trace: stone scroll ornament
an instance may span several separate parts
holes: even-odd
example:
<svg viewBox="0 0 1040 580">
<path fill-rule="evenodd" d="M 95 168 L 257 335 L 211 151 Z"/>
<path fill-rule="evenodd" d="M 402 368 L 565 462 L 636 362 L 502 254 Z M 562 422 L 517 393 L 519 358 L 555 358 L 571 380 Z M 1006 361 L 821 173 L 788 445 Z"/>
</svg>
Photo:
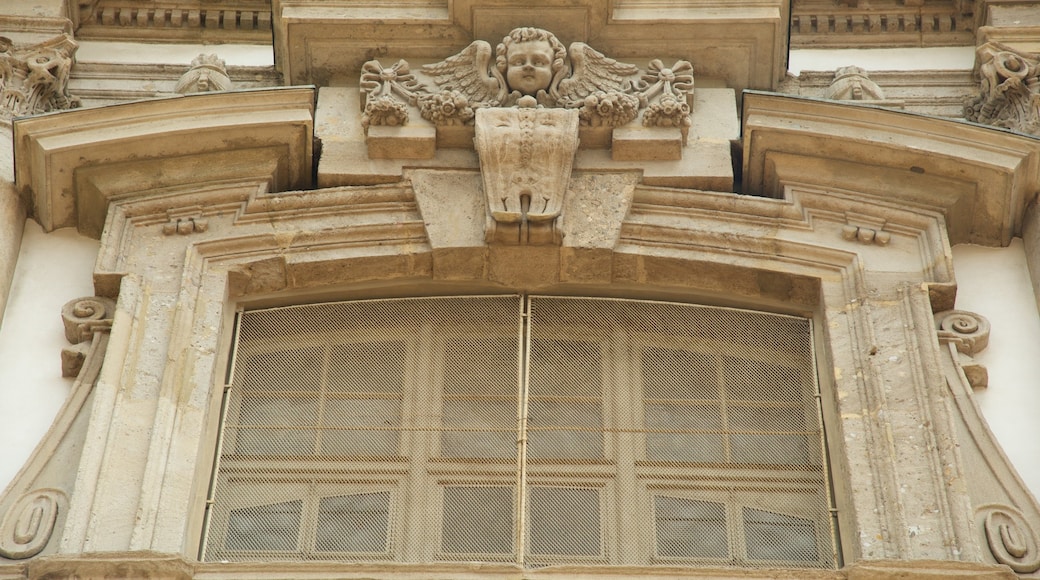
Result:
<svg viewBox="0 0 1040 580">
<path fill-rule="evenodd" d="M 67 509 L 67 496 L 59 489 L 37 489 L 22 495 L 18 499 L 0 522 L 0 557 L 11 559 L 26 559 L 41 553 L 50 540 L 55 528 L 59 513 Z"/>
<path fill-rule="evenodd" d="M 979 47 L 976 52 L 981 80 L 980 94 L 965 107 L 965 117 L 971 121 L 1010 129 L 1024 133 L 1040 135 L 1040 55 L 1023 52 L 995 42 L 990 42 Z"/>
<path fill-rule="evenodd" d="M 79 101 L 68 94 L 68 83 L 74 55 L 78 46 L 69 34 L 65 34 L 36 45 L 16 46 L 7 37 L 0 37 L 0 118 L 11 118 L 79 107 Z"/>
</svg>

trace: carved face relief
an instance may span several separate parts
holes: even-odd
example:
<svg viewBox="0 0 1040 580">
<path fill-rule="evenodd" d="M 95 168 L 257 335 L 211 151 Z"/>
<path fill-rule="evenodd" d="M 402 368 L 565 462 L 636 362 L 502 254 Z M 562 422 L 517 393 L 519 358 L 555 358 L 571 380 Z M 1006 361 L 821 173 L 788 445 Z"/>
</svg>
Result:
<svg viewBox="0 0 1040 580">
<path fill-rule="evenodd" d="M 512 43 L 507 49 L 507 61 L 506 80 L 511 90 L 516 90 L 525 95 L 535 96 L 539 90 L 547 90 L 552 80 L 553 72 L 551 67 L 554 55 L 550 42 L 543 40 L 528 41 Z"/>
</svg>

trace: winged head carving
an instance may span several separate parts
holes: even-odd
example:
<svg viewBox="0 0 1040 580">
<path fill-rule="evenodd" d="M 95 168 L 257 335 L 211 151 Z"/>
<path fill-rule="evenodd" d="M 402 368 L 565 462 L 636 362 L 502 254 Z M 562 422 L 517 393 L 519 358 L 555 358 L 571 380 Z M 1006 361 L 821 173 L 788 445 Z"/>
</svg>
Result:
<svg viewBox="0 0 1040 580">
<path fill-rule="evenodd" d="M 473 125 L 476 109 L 490 107 L 512 107 L 531 100 L 541 107 L 579 109 L 581 126 L 617 127 L 634 121 L 643 109 L 654 111 L 643 119 L 645 125 L 689 127 L 687 102 L 693 90 L 692 65 L 687 61 L 679 61 L 669 69 L 655 59 L 649 71 L 642 71 L 636 66 L 610 58 L 583 42 L 574 42 L 567 48 L 552 32 L 532 26 L 512 29 L 494 49 L 485 40 L 476 40 L 458 53 L 439 62 L 423 65 L 415 74 L 391 76 L 376 60 L 365 64 L 360 86 L 365 96 L 365 119 L 376 125 L 383 116 L 398 123 L 406 122 L 406 115 L 387 116 L 382 113 L 392 104 L 386 101 L 400 98 L 416 109 L 424 119 L 437 126 Z M 407 63 L 401 61 L 394 69 L 407 69 Z"/>
</svg>

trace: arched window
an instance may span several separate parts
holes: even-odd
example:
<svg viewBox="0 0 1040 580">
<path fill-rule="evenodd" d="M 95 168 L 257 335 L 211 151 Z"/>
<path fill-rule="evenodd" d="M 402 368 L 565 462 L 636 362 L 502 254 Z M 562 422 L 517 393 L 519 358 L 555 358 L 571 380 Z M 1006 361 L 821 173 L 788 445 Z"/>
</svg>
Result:
<svg viewBox="0 0 1040 580">
<path fill-rule="evenodd" d="M 204 560 L 334 559 L 415 562 L 463 560 L 517 562 L 531 567 L 564 563 L 834 567 L 836 561 L 809 319 L 760 312 L 684 304 L 599 298 L 480 296 L 356 301 L 246 311 L 241 314 L 203 554 Z"/>
</svg>

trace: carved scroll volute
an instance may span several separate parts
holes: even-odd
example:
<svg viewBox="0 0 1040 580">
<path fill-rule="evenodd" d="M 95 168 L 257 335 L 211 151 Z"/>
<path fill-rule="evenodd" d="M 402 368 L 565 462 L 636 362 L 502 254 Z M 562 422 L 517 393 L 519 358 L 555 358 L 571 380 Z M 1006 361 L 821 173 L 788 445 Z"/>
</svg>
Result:
<svg viewBox="0 0 1040 580">
<path fill-rule="evenodd" d="M 1040 570 L 1040 539 L 1028 520 L 1016 509 L 1008 505 L 990 504 L 981 507 L 978 512 L 982 520 L 982 527 L 986 542 L 994 558 L 997 562 L 1008 566 L 1017 573 L 1029 574 Z"/>
<path fill-rule="evenodd" d="M 951 310 L 935 314 L 936 326 L 940 343 L 953 345 L 957 352 L 956 362 L 973 388 L 985 388 L 988 383 L 988 370 L 971 357 L 987 347 L 990 333 L 990 324 L 986 318 L 972 312 L 957 310 Z"/>
<path fill-rule="evenodd" d="M 480 163 L 489 216 L 487 236 L 489 241 L 508 243 L 560 243 L 561 239 L 555 223 L 562 210 L 564 195 L 568 186 L 574 158 L 578 145 L 579 116 L 577 110 L 534 107 L 534 97 L 525 97 L 528 107 L 512 108 L 487 108 L 478 110 L 476 115 L 475 144 Z"/>
<path fill-rule="evenodd" d="M 0 523 L 0 557 L 11 559 L 26 559 L 39 554 L 49 542 L 57 523 L 59 514 L 67 510 L 67 498 L 62 491 L 55 489 L 37 489 L 22 495 L 12 506 Z"/>
<path fill-rule="evenodd" d="M 62 318 L 64 325 L 66 338 L 72 345 L 79 345 L 92 338 L 96 333 L 110 331 L 116 303 L 108 298 L 92 297 L 74 299 L 62 307 Z M 62 370 L 65 377 L 77 376 L 84 363 L 87 350 L 86 346 L 66 348 L 62 353 Z"/>
</svg>

